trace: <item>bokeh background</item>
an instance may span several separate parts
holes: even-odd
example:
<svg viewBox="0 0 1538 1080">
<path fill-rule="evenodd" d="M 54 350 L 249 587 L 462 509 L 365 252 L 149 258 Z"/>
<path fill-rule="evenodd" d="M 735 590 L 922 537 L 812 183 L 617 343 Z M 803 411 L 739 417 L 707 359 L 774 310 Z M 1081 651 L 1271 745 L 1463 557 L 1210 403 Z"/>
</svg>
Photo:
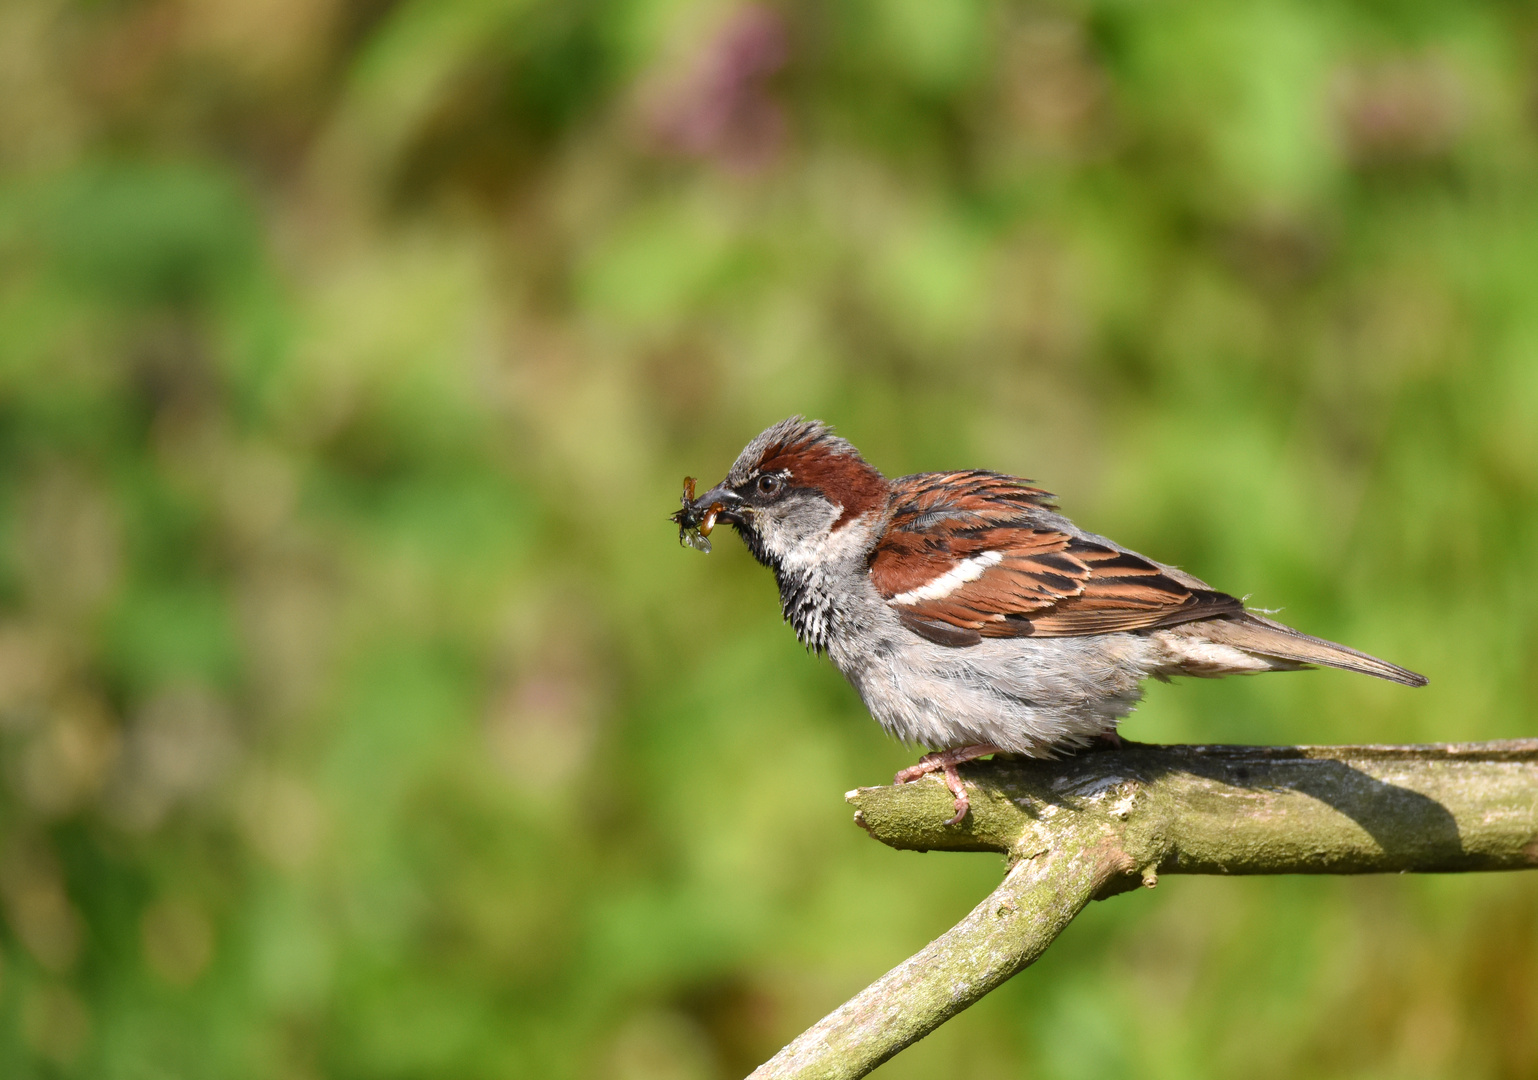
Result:
<svg viewBox="0 0 1538 1080">
<path fill-rule="evenodd" d="M 1421 692 L 1334 672 L 1155 687 L 1125 730 L 1138 741 L 1440 741 L 1534 735 L 1538 716 L 1538 9 L 1523 3 L 1415 0 L 862 0 L 735 5 L 665 0 L 8 0 L 0 14 L 0 1074 L 13 1078 L 590 1078 L 698 1080 L 742 1075 L 799 1030 L 954 921 L 998 881 L 998 858 L 889 852 L 852 825 L 841 793 L 910 763 L 836 674 L 781 626 L 772 581 L 727 533 L 709 558 L 681 549 L 667 519 L 686 471 L 713 483 L 750 435 L 793 411 L 831 420 L 887 473 L 985 465 L 1038 479 L 1080 523 L 1432 678 Z M 1457 879 L 1165 880 L 1157 891 L 1093 905 L 1037 966 L 879 1072 L 882 1077 L 1530 1077 L 1538 1075 L 1538 879 L 1506 875 Z"/>
</svg>

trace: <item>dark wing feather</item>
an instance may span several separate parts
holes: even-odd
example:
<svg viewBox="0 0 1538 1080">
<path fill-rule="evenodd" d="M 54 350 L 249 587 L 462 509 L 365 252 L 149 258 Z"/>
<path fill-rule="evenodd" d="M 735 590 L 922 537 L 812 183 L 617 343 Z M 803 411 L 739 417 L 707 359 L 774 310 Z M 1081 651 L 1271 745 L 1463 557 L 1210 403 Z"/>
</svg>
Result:
<svg viewBox="0 0 1538 1080">
<path fill-rule="evenodd" d="M 1155 628 L 1244 611 L 1241 602 L 1232 596 L 1199 586 L 1137 554 L 1061 529 L 1062 519 L 1048 513 L 1050 495 L 1013 478 L 984 472 L 908 476 L 893 483 L 893 517 L 871 561 L 872 583 L 913 631 L 942 644 L 968 645 L 983 637 L 1038 636 L 1058 637 Z"/>
</svg>

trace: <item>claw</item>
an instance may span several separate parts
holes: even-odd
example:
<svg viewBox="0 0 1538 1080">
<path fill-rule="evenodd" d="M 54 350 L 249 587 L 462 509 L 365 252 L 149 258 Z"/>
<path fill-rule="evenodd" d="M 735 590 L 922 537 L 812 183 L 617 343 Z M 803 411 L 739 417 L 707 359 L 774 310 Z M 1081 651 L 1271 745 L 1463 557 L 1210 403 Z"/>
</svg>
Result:
<svg viewBox="0 0 1538 1080">
<path fill-rule="evenodd" d="M 969 798 L 957 768 L 959 764 L 992 754 L 1005 752 L 993 744 L 974 744 L 964 747 L 930 753 L 923 756 L 918 763 L 898 772 L 894 778 L 894 784 L 909 783 L 933 772 L 941 772 L 947 787 L 953 795 L 955 814 L 945 822 L 952 825 L 959 824 L 966 816 L 970 808 Z"/>
</svg>

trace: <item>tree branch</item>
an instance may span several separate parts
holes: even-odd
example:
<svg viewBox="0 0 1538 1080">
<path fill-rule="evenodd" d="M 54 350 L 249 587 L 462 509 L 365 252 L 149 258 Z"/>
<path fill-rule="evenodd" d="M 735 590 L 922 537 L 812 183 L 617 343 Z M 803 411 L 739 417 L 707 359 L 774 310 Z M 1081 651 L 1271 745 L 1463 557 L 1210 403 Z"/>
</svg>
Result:
<svg viewBox="0 0 1538 1080">
<path fill-rule="evenodd" d="M 1521 869 L 1538 865 L 1538 740 L 1428 746 L 1278 747 L 1134 745 L 1053 762 L 1008 758 L 963 766 L 973 809 L 960 824 L 948 826 L 953 799 L 938 779 L 850 792 L 856 822 L 882 843 L 909 850 L 998 851 L 1011 857 L 1002 885 L 955 926 L 819 1022 L 752 1074 L 755 1080 L 861 1077 L 1035 961 L 1089 900 L 1156 883 L 1160 873 L 1232 874 L 1432 872 Z"/>
</svg>

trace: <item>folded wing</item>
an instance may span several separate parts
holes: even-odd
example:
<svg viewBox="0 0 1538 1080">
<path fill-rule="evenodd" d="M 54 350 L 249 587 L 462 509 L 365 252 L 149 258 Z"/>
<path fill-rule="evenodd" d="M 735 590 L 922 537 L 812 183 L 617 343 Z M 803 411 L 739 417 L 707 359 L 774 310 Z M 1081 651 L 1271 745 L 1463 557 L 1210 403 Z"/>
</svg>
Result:
<svg viewBox="0 0 1538 1080">
<path fill-rule="evenodd" d="M 1137 554 L 1051 526 L 1050 494 L 1014 478 L 984 471 L 915 475 L 895 481 L 892 523 L 873 556 L 870 572 L 874 586 L 912 630 L 942 644 L 962 646 L 987 637 L 1065 637 L 1161 627 L 1244 611 L 1236 597 L 1203 587 Z"/>
</svg>

